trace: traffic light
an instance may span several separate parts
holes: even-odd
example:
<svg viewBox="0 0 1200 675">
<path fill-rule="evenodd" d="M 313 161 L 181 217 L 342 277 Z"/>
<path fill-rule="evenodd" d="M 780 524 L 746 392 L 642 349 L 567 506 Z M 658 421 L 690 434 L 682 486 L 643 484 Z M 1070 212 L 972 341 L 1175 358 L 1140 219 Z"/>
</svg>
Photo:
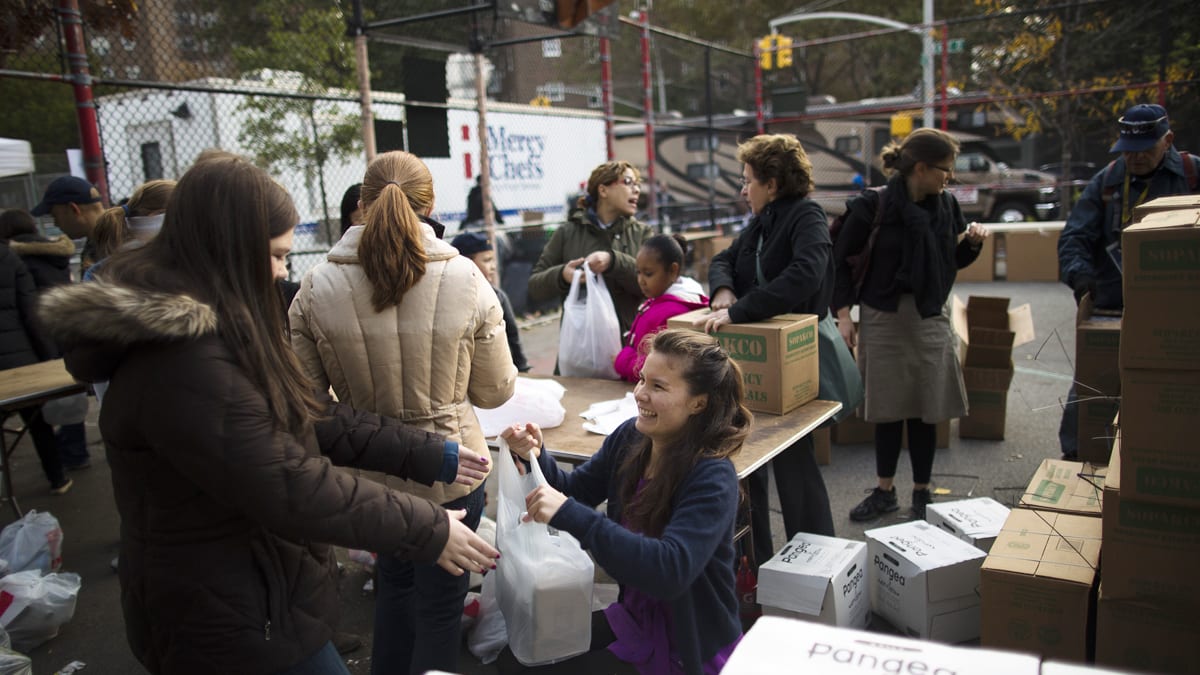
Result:
<svg viewBox="0 0 1200 675">
<path fill-rule="evenodd" d="M 761 38 L 758 42 L 760 54 L 760 65 L 763 70 L 790 68 L 793 64 L 792 39 L 786 36 L 778 34 L 773 34 Z"/>
<path fill-rule="evenodd" d="M 777 49 L 776 56 L 777 67 L 781 69 L 786 68 L 790 68 L 793 64 L 792 39 L 783 35 L 777 35 L 776 38 Z"/>
<path fill-rule="evenodd" d="M 758 41 L 758 45 L 760 52 L 760 65 L 763 70 L 768 70 L 772 69 L 774 60 L 773 55 L 773 49 L 776 35 L 769 35 L 762 38 Z"/>
</svg>

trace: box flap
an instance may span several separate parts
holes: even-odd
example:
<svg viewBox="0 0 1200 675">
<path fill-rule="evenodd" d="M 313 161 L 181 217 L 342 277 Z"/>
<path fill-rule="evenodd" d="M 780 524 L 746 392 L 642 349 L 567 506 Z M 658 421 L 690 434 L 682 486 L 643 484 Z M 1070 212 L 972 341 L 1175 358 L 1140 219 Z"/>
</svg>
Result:
<svg viewBox="0 0 1200 675">
<path fill-rule="evenodd" d="M 951 299 L 951 324 L 956 335 L 966 344 L 971 344 L 969 327 L 992 328 L 998 330 L 1006 330 L 1015 334 L 1011 346 L 1016 347 L 1033 341 L 1036 337 L 1033 321 L 1031 306 L 1027 303 L 1007 311 L 1008 319 L 1006 324 L 991 320 L 990 325 L 978 325 L 968 322 L 968 305 L 964 303 L 956 293 Z M 1008 298 L 983 298 L 985 306 L 990 301 L 1002 301 L 1007 308 Z M 975 302 L 982 296 L 970 296 L 970 301 Z"/>
<path fill-rule="evenodd" d="M 1183 228 L 1192 228 L 1200 226 L 1200 209 L 1183 209 L 1177 210 L 1161 211 L 1147 214 L 1141 221 L 1132 224 L 1122 230 L 1122 234 L 1131 231 L 1136 232 L 1152 230 Z"/>
<path fill-rule="evenodd" d="M 1191 210 L 1200 208 L 1200 194 L 1183 194 L 1159 197 L 1134 207 L 1134 222 L 1139 222 L 1150 214 L 1158 212 L 1174 210 Z"/>
<path fill-rule="evenodd" d="M 1094 581 L 1099 564 L 1102 529 L 1101 521 L 1093 517 L 1017 508 L 1011 512 L 983 565 L 983 570 L 997 570 L 1089 585 Z"/>
<path fill-rule="evenodd" d="M 1003 330 L 1008 327 L 1007 313 L 1010 299 L 1005 297 L 969 296 L 966 307 L 967 323 L 969 328 L 990 328 Z"/>
<path fill-rule="evenodd" d="M 1002 528 L 1011 510 L 988 496 L 949 502 L 936 502 L 927 507 L 927 513 L 934 513 L 959 533 L 972 538 L 995 536 Z"/>
<path fill-rule="evenodd" d="M 1085 462 L 1073 462 L 1051 459 L 1045 459 L 1033 476 L 1020 500 L 1020 506 L 1032 509 L 1057 511 L 1097 517 L 1101 512 L 1103 490 L 1107 467 Z"/>
<path fill-rule="evenodd" d="M 758 601 L 763 604 L 815 616 L 821 615 L 827 590 L 834 579 L 866 547 L 865 543 L 800 532 L 766 563 L 760 567 L 758 578 Z"/>
</svg>

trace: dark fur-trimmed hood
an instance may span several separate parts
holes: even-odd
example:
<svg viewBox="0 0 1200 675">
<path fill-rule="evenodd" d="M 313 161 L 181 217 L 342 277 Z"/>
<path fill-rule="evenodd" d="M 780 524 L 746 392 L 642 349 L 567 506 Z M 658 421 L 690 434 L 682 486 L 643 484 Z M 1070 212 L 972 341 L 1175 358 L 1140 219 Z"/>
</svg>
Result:
<svg viewBox="0 0 1200 675">
<path fill-rule="evenodd" d="M 39 302 L 39 316 L 55 342 L 65 346 L 81 343 L 98 343 L 125 346 L 147 341 L 193 339 L 216 331 L 217 315 L 212 307 L 187 295 L 143 291 L 100 281 L 51 288 L 42 295 Z"/>
</svg>

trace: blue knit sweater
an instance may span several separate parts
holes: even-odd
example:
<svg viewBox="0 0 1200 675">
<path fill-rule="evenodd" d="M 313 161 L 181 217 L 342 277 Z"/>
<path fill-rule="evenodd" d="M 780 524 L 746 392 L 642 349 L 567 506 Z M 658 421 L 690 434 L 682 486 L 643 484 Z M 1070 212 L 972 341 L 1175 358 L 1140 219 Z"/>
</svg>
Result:
<svg viewBox="0 0 1200 675">
<path fill-rule="evenodd" d="M 607 437 L 600 450 L 587 462 L 569 473 L 559 469 L 547 452 L 541 453 L 539 463 L 548 482 L 569 497 L 549 524 L 571 533 L 621 587 L 631 586 L 652 597 L 669 603 L 674 631 L 670 641 L 687 673 L 702 673 L 703 664 L 742 635 L 735 587 L 733 534 L 739 495 L 738 480 L 731 460 L 701 459 L 682 482 L 672 500 L 671 518 L 660 537 L 650 537 L 630 531 L 620 524 L 622 517 L 618 472 L 627 452 L 644 438 L 630 419 Z M 607 499 L 607 518 L 594 508 Z"/>
</svg>

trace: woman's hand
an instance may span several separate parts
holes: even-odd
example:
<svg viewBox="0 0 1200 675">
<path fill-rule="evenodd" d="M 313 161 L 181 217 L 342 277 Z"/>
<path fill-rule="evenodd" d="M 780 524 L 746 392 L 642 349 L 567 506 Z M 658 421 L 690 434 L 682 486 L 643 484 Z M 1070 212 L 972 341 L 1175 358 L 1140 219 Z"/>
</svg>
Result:
<svg viewBox="0 0 1200 675">
<path fill-rule="evenodd" d="M 569 261 L 563 266 L 562 277 L 567 284 L 572 283 L 575 270 L 579 268 L 585 261 L 585 258 L 578 258 Z"/>
<path fill-rule="evenodd" d="M 501 433 L 501 437 L 506 441 L 514 458 L 526 461 L 536 461 L 544 444 L 543 435 L 539 425 L 535 423 L 527 423 L 523 425 L 518 424 L 508 427 Z M 524 475 L 526 469 L 521 463 L 516 462 L 519 474 Z"/>
<path fill-rule="evenodd" d="M 611 267 L 612 261 L 612 253 L 605 251 L 595 251 L 586 256 L 586 262 L 588 269 L 597 274 L 602 275 Z"/>
<path fill-rule="evenodd" d="M 850 316 L 849 308 L 841 308 L 837 314 L 837 324 L 839 332 L 852 352 L 857 347 L 857 330 Z"/>
<path fill-rule="evenodd" d="M 732 290 L 727 287 L 722 287 L 716 291 L 710 301 L 710 308 L 713 310 L 727 309 L 737 301 L 737 297 Z"/>
<path fill-rule="evenodd" d="M 481 456 L 473 451 L 460 445 L 458 457 L 458 469 L 455 483 L 469 486 L 473 486 L 487 476 L 489 460 L 487 456 Z"/>
<path fill-rule="evenodd" d="M 965 237 L 972 245 L 977 246 L 981 245 L 990 234 L 987 228 L 976 222 L 972 222 L 968 227 L 965 233 Z"/>
<path fill-rule="evenodd" d="M 446 510 L 449 517 L 449 535 L 442 551 L 437 560 L 437 564 L 453 576 L 460 576 L 466 572 L 474 572 L 483 573 L 496 567 L 494 560 L 500 558 L 500 553 L 461 522 L 466 515 L 466 510 Z"/>
<path fill-rule="evenodd" d="M 542 485 L 531 491 L 526 498 L 526 513 L 522 520 L 526 522 L 531 520 L 547 525 L 567 499 L 565 495 L 546 485 Z"/>
<path fill-rule="evenodd" d="M 707 333 L 712 333 L 718 330 L 722 326 L 732 323 L 728 309 L 720 309 L 693 321 L 693 328 L 699 329 Z"/>
</svg>

